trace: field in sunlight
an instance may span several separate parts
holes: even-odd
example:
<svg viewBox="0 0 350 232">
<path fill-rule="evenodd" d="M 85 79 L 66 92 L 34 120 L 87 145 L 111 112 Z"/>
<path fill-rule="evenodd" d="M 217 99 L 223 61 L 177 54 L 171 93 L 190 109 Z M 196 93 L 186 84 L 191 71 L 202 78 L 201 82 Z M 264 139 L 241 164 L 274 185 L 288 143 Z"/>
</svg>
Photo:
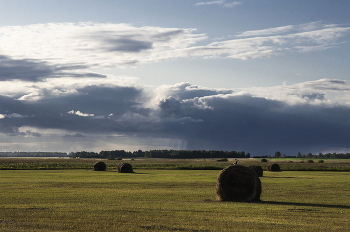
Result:
<svg viewBox="0 0 350 232">
<path fill-rule="evenodd" d="M 175 170 L 153 169 L 135 169 L 135 173 L 118 173 L 113 169 L 102 172 L 97 172 L 90 169 L 66 169 L 64 170 L 0 170 L 0 231 L 7 231 L 194 231 L 255 231 L 259 230 L 272 231 L 347 231 L 350 225 L 350 182 L 349 173 L 345 172 L 298 171 L 264 172 L 264 176 L 260 178 L 262 183 L 262 202 L 254 203 L 221 202 L 216 199 L 215 186 L 220 170 Z"/>
</svg>

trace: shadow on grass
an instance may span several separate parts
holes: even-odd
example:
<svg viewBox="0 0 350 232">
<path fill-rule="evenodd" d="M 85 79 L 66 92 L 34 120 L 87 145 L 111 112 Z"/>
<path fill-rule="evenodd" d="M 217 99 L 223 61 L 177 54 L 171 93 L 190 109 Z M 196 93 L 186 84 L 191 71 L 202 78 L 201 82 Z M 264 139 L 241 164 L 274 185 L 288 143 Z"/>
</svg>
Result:
<svg viewBox="0 0 350 232">
<path fill-rule="evenodd" d="M 262 201 L 245 202 L 248 203 L 264 204 L 281 205 L 291 206 L 310 207 L 318 207 L 333 208 L 346 209 L 350 209 L 350 206 L 346 205 L 335 205 L 321 204 L 305 203 L 287 202 L 270 201 L 266 201 L 260 200 Z M 235 201 L 222 201 L 209 199 L 205 199 L 202 201 L 206 202 L 210 202 L 214 203 L 216 202 L 227 203 L 227 202 L 238 203 Z M 300 209 L 300 211 L 309 211 L 305 209 L 304 209 Z M 293 209 L 293 210 L 298 211 L 297 209 Z M 314 211 L 316 210 L 312 210 L 310 211 Z"/>
<path fill-rule="evenodd" d="M 266 176 L 262 176 L 265 178 L 288 178 L 286 179 L 291 178 L 297 178 L 295 177 L 280 177 Z"/>
<path fill-rule="evenodd" d="M 313 207 L 320 207 L 333 208 L 350 209 L 350 206 L 346 205 L 334 205 L 322 204 L 304 203 L 286 202 L 268 201 L 260 201 L 255 203 L 264 204 L 282 205 L 300 206 L 303 207 L 308 207 L 306 206 Z"/>
</svg>

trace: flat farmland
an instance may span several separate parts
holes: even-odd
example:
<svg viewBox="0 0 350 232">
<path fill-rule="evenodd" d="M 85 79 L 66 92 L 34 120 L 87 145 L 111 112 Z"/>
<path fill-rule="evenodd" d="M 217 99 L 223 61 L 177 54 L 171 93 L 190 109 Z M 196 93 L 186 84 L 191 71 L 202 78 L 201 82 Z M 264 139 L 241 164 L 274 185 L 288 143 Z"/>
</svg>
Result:
<svg viewBox="0 0 350 232">
<path fill-rule="evenodd" d="M 108 170 L 115 170 L 118 164 L 122 162 L 130 163 L 136 169 L 156 169 L 179 170 L 221 170 L 235 162 L 235 159 L 229 159 L 225 162 L 220 162 L 216 159 L 173 159 L 151 158 L 145 159 L 141 158 L 137 159 L 114 160 L 98 159 L 60 158 L 0 158 L 0 170 L 47 170 L 70 169 L 93 169 L 94 164 L 98 161 L 102 161 L 106 163 Z M 261 166 L 265 171 L 270 163 L 278 163 L 283 171 L 345 171 L 350 172 L 350 159 L 326 159 L 328 160 L 311 159 L 288 158 L 268 159 L 268 162 L 261 162 L 261 159 L 255 158 L 247 158 L 243 159 L 239 159 L 237 163 L 244 166 L 257 165 Z M 310 159 L 313 162 L 309 164 Z M 323 161 L 322 163 L 318 161 Z"/>
<path fill-rule="evenodd" d="M 261 202 L 254 203 L 234 202 L 221 202 L 217 200 L 215 191 L 216 179 L 222 170 L 198 170 L 158 169 L 150 168 L 136 168 L 134 173 L 119 173 L 113 168 L 97 172 L 89 168 L 69 169 L 5 170 L 0 170 L 0 231 L 190 231 L 347 231 L 350 226 L 350 173 L 338 171 L 300 171 L 264 172 L 264 176 L 260 178 L 262 185 Z"/>
</svg>

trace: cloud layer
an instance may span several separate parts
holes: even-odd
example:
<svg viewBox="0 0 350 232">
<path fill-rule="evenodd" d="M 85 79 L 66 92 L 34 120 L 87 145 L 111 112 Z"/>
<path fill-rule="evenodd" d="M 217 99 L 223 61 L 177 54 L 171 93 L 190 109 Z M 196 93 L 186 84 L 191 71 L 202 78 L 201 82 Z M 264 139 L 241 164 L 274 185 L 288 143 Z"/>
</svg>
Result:
<svg viewBox="0 0 350 232">
<path fill-rule="evenodd" d="M 195 149 L 243 150 L 254 155 L 272 154 L 277 149 L 289 154 L 295 154 L 299 151 L 304 152 L 327 151 L 332 148 L 349 150 L 350 108 L 350 95 L 347 96 L 347 102 L 339 103 L 327 98 L 327 93 L 342 93 L 350 88 L 350 84 L 346 81 L 323 79 L 287 86 L 278 86 L 267 89 L 253 88 L 249 90 L 210 89 L 185 83 L 181 83 L 171 86 L 160 86 L 154 89 L 122 85 L 106 86 L 102 83 L 89 84 L 77 86 L 62 94 L 48 94 L 39 87 L 38 92 L 44 94 L 35 100 L 16 100 L 15 98 L 2 96 L 0 100 L 0 132 L 5 136 L 31 139 L 35 138 L 43 140 L 53 138 L 46 130 L 56 130 L 56 136 L 75 139 L 65 143 L 83 142 L 94 137 L 95 142 L 107 137 L 112 141 L 113 136 L 118 141 L 123 138 L 143 148 L 142 141 L 151 140 L 153 144 L 149 144 L 148 148 L 158 149 L 159 144 L 164 144 L 164 140 L 169 141 L 168 148 Z M 56 86 L 58 92 L 62 91 L 60 86 Z M 128 147 L 128 142 L 123 143 Z"/>
<path fill-rule="evenodd" d="M 179 58 L 190 57 L 217 58 L 217 57 L 243 60 L 267 57 L 285 52 L 307 52 L 327 49 L 339 45 L 343 37 L 349 34 L 350 27 L 331 24 L 326 25 L 318 22 L 313 22 L 308 24 L 294 25 L 244 32 L 236 35 L 234 39 L 218 41 L 199 46 L 195 44 L 199 42 L 203 43 L 209 38 L 204 34 L 196 34 L 195 29 L 185 28 L 137 27 L 126 24 L 76 23 L 60 23 L 38 24 L 23 26 L 0 27 L 0 43 L 7 46 L 0 46 L 0 58 L 2 62 L 0 68 L 2 80 L 19 79 L 30 81 L 39 81 L 45 78 L 65 75 L 74 77 L 91 76 L 103 76 L 89 72 L 88 68 L 127 67 Z M 22 74 L 27 71 L 34 74 L 26 76 Z M 20 67 L 17 71 L 14 67 Z"/>
<path fill-rule="evenodd" d="M 24 26 L 0 27 L 0 44 L 6 44 L 6 46 L 1 47 L 0 54 L 6 55 L 13 59 L 30 59 L 43 60 L 60 65 L 67 66 L 67 64 L 94 67 L 119 67 L 137 65 L 149 62 L 157 62 L 163 60 L 174 58 L 171 53 L 177 50 L 188 47 L 197 42 L 206 38 L 204 34 L 194 34 L 192 29 L 149 27 L 135 27 L 130 25 L 124 24 L 72 23 L 51 23 L 47 24 L 39 24 Z"/>
<path fill-rule="evenodd" d="M 163 148 L 186 149 L 244 150 L 255 155 L 273 154 L 277 150 L 292 155 L 300 152 L 349 151 L 350 127 L 350 82 L 337 79 L 322 79 L 290 85 L 243 89 L 212 89 L 185 83 L 153 87 L 137 85 L 135 78 L 113 76 L 90 71 L 95 68 L 127 67 L 185 57 L 238 59 L 244 60 L 267 57 L 288 52 L 307 52 L 339 46 L 350 27 L 338 25 L 324 25 L 318 22 L 306 24 L 285 26 L 260 30 L 242 32 L 231 39 L 204 44 L 208 38 L 205 34 L 196 34 L 195 29 L 181 28 L 137 27 L 125 24 L 71 23 L 40 24 L 16 27 L 0 27 L 0 44 L 7 44 L 0 47 L 0 129 L 1 145 L 4 150 L 36 150 L 61 151 L 84 150 L 123 149 L 158 149 Z M 215 1 L 210 4 L 226 4 L 226 1 Z"/>
</svg>

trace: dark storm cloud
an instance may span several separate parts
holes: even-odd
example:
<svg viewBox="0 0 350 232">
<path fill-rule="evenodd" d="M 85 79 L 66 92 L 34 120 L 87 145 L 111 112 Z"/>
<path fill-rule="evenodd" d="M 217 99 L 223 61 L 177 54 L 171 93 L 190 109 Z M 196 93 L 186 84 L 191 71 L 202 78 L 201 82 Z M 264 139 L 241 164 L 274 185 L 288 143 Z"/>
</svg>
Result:
<svg viewBox="0 0 350 232">
<path fill-rule="evenodd" d="M 162 115 L 165 117 L 180 119 L 187 117 L 198 123 L 178 123 L 174 120 L 169 123 L 165 123 L 164 132 L 168 131 L 172 131 L 172 136 L 177 135 L 188 140 L 188 149 L 210 149 L 245 150 L 257 155 L 273 154 L 274 151 L 280 150 L 294 155 L 299 151 L 309 151 L 314 148 L 329 147 L 347 147 L 350 139 L 350 107 L 330 106 L 327 107 L 307 104 L 301 105 L 289 105 L 282 102 L 253 97 L 248 95 L 241 96 L 219 97 L 208 97 L 201 100 L 206 103 L 207 108 L 195 107 L 198 105 L 195 100 L 191 101 L 180 102 L 173 99 L 167 99 L 161 102 Z"/>
<path fill-rule="evenodd" d="M 0 113 L 2 117 L 1 116 L 0 123 L 0 133 L 4 133 L 10 135 L 18 135 L 18 128 L 23 125 L 23 120 L 26 116 L 27 114 L 31 116 L 34 112 L 31 108 L 19 101 L 17 101 L 11 98 L 3 96 L 0 96 Z"/>
<path fill-rule="evenodd" d="M 49 97 L 41 100 L 36 103 L 44 107 L 49 107 L 52 105 L 54 105 L 57 111 L 66 113 L 72 110 L 78 110 L 85 113 L 92 114 L 96 116 L 107 116 L 111 114 L 117 116 L 122 114 L 129 110 L 133 110 L 138 104 L 135 99 L 141 95 L 142 91 L 136 88 L 132 87 L 114 87 L 93 86 L 89 86 L 85 87 L 76 89 L 77 93 L 73 95 L 70 95 L 58 97 Z"/>
<path fill-rule="evenodd" d="M 62 121 L 59 116 L 59 112 L 55 111 L 55 106 L 53 105 L 49 107 L 43 107 L 37 104 L 36 103 L 16 100 L 8 97 L 0 96 L 0 114 L 3 116 L 0 120 L 0 133 L 11 133 L 14 135 L 19 135 L 19 133 L 14 133 L 14 130 L 23 126 L 36 126 L 42 128 L 59 128 L 59 125 Z"/>
<path fill-rule="evenodd" d="M 41 136 L 30 131 L 22 132 L 18 129 L 24 126 L 39 128 L 63 129 L 70 132 L 64 138 L 86 136 L 86 134 L 97 134 L 132 133 L 134 137 L 172 138 L 187 141 L 185 149 L 232 150 L 249 152 L 253 155 L 272 155 L 278 150 L 284 154 L 295 155 L 299 152 L 311 152 L 331 147 L 347 147 L 350 140 L 350 109 L 348 105 L 314 104 L 314 100 L 328 102 L 324 94 L 313 93 L 296 96 L 304 100 L 302 104 L 287 104 L 287 102 L 257 97 L 244 93 L 233 93 L 227 90 L 210 90 L 185 83 L 181 83 L 166 89 L 159 89 L 151 94 L 157 97 L 160 91 L 164 96 L 151 108 L 145 107 L 153 98 L 145 98 L 144 90 L 139 88 L 118 86 L 108 87 L 95 85 L 79 88 L 73 94 L 62 96 L 48 96 L 36 101 L 20 101 L 4 96 L 0 96 L 0 132 L 14 136 L 24 135 Z"/>
<path fill-rule="evenodd" d="M 170 98 L 165 99 L 161 101 L 160 100 L 159 106 L 163 115 L 167 116 L 168 115 L 178 115 L 180 114 L 181 106 L 181 102 L 172 97 L 168 97 Z"/>
<path fill-rule="evenodd" d="M 16 100 L 12 98 L 0 95 L 0 114 L 5 115 L 7 115 L 7 118 L 18 118 L 31 115 L 36 113 L 39 111 L 37 111 L 29 105 L 24 102 Z M 22 115 L 20 116 L 15 117 L 17 116 L 16 115 Z"/>
<path fill-rule="evenodd" d="M 76 90 L 79 92 L 74 95 L 55 97 L 49 96 L 37 101 L 21 101 L 6 97 L 0 96 L 0 132 L 5 133 L 12 133 L 14 127 L 18 128 L 24 126 L 28 126 L 40 128 L 63 129 L 71 131 L 88 132 L 92 133 L 97 132 L 129 131 L 134 129 L 134 124 L 117 121 L 115 119 L 127 113 L 142 115 L 148 115 L 149 109 L 139 109 L 136 100 L 140 96 L 142 91 L 133 87 L 111 87 L 89 86 L 82 88 Z"/>
<path fill-rule="evenodd" d="M 58 67 L 42 61 L 26 59 L 12 59 L 6 56 L 0 55 L 0 81 L 15 80 L 20 80 L 34 82 L 44 81 L 47 78 L 67 76 L 74 77 L 94 77 L 103 78 L 106 76 L 101 74 L 86 72 L 81 72 L 77 73 L 76 70 L 83 70 L 87 68 L 86 66 L 78 65 L 74 65 L 62 66 Z"/>
</svg>

